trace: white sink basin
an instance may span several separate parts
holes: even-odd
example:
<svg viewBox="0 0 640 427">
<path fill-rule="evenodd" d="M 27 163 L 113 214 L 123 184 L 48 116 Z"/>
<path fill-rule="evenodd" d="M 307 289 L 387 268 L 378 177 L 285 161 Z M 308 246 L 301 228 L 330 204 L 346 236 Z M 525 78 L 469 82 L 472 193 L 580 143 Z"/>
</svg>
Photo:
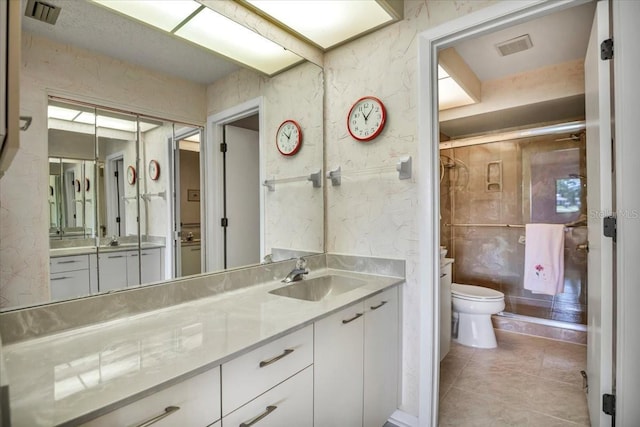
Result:
<svg viewBox="0 0 640 427">
<path fill-rule="evenodd" d="M 344 276 L 336 275 L 328 275 L 310 279 L 304 279 L 283 287 L 275 289 L 268 293 L 272 294 L 301 300 L 312 301 L 321 301 L 334 296 L 347 292 L 365 285 L 367 282 L 362 280 Z"/>
</svg>

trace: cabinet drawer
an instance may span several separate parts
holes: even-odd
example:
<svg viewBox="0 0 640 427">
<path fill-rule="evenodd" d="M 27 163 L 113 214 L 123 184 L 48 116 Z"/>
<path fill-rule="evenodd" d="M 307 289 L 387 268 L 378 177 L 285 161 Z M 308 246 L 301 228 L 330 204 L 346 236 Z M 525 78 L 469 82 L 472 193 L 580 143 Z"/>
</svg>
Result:
<svg viewBox="0 0 640 427">
<path fill-rule="evenodd" d="M 304 328 L 269 343 L 222 365 L 222 403 L 223 415 L 227 414 L 264 392 L 268 390 L 313 363 L 313 325 Z"/>
<path fill-rule="evenodd" d="M 50 258 L 50 272 L 51 274 L 63 272 L 89 269 L 88 255 L 78 255 L 74 256 L 70 256 Z"/>
<path fill-rule="evenodd" d="M 275 427 L 294 426 L 298 427 L 313 426 L 313 367 L 309 366 L 303 371 L 292 377 L 223 418 L 222 422 L 225 427 L 234 427 L 254 425 L 258 427 Z"/>
<path fill-rule="evenodd" d="M 158 392 L 93 420 L 83 425 L 93 427 L 136 426 L 149 421 L 156 417 L 165 416 L 154 423 L 152 427 L 185 426 L 208 426 L 221 418 L 220 407 L 220 368 L 217 367 Z M 171 407 L 180 408 L 173 411 L 167 411 Z"/>
<path fill-rule="evenodd" d="M 51 296 L 52 300 L 59 300 L 63 299 L 76 298 L 82 296 L 90 295 L 90 279 L 89 270 L 80 270 L 78 271 L 69 271 L 50 274 L 50 280 Z"/>
</svg>

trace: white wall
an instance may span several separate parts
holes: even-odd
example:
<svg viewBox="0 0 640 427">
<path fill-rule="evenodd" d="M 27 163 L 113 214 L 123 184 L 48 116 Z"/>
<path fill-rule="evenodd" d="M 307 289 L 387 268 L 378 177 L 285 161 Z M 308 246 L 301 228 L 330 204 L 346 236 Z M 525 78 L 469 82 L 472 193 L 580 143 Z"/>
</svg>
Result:
<svg viewBox="0 0 640 427">
<path fill-rule="evenodd" d="M 204 86 L 154 72 L 104 56 L 28 34 L 23 34 L 20 88 L 20 114 L 34 117 L 29 131 L 21 132 L 21 147 L 9 169 L 0 181 L 0 308 L 41 303 L 49 300 L 48 205 L 47 122 L 46 118 L 47 92 L 95 103 L 197 124 L 204 124 L 206 107 Z"/>
<path fill-rule="evenodd" d="M 417 56 L 416 33 L 490 5 L 491 1 L 405 1 L 405 20 L 328 52 L 325 57 L 326 98 L 325 121 L 326 154 L 328 166 L 342 165 L 344 169 L 360 169 L 394 164 L 401 155 L 412 155 L 414 160 L 414 180 L 400 182 L 394 173 L 378 176 L 365 176 L 343 181 L 340 187 L 328 187 L 328 206 L 327 211 L 328 231 L 327 250 L 332 252 L 402 258 L 407 260 L 407 279 L 402 302 L 403 330 L 402 390 L 401 409 L 413 415 L 418 414 L 419 338 L 419 310 L 428 308 L 418 306 L 419 287 L 435 284 L 418 282 L 418 247 L 419 202 L 417 184 L 423 171 L 415 161 L 418 149 L 417 128 L 418 124 L 417 109 Z M 388 121 L 382 134 L 373 142 L 359 143 L 351 138 L 346 129 L 346 116 L 351 106 L 356 100 L 365 95 L 377 96 L 385 103 L 388 113 Z"/>
<path fill-rule="evenodd" d="M 216 82 L 207 89 L 208 104 L 207 115 L 215 114 L 260 96 L 264 97 L 263 109 L 266 140 L 266 178 L 286 178 L 307 175 L 323 167 L 323 74 L 321 68 L 309 63 L 305 63 L 269 79 L 249 70 L 240 70 Z M 322 252 L 324 248 L 323 193 L 321 189 L 313 188 L 309 182 L 289 183 L 274 192 L 265 191 L 265 242 L 266 254 L 274 247 Z M 275 145 L 275 137 L 278 126 L 286 119 L 295 119 L 301 127 L 303 135 L 302 149 L 294 156 L 285 157 L 278 152 Z"/>
</svg>

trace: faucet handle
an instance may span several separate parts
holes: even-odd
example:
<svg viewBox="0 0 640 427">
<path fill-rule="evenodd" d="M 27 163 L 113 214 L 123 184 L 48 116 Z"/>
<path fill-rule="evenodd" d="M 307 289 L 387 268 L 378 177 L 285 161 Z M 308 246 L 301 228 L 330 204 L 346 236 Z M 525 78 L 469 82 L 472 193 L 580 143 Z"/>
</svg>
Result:
<svg viewBox="0 0 640 427">
<path fill-rule="evenodd" d="M 307 265 L 307 262 L 305 258 L 303 257 L 299 257 L 297 260 L 296 265 L 296 269 L 306 269 Z"/>
</svg>

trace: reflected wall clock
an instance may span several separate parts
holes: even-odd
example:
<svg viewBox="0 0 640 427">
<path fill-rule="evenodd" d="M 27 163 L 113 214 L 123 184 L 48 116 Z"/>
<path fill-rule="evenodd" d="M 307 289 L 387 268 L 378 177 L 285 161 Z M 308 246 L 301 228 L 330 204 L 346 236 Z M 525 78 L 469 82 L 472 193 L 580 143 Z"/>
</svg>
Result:
<svg viewBox="0 0 640 427">
<path fill-rule="evenodd" d="M 134 167 L 132 166 L 128 166 L 127 171 L 127 182 L 131 185 L 135 184 L 136 180 L 136 171 Z"/>
<path fill-rule="evenodd" d="M 280 153 L 286 156 L 292 156 L 298 152 L 301 147 L 302 139 L 302 133 L 299 124 L 293 120 L 285 120 L 278 128 L 276 136 L 276 146 Z"/>
<path fill-rule="evenodd" d="M 348 114 L 347 121 L 347 127 L 349 132 L 354 139 L 364 142 L 372 140 L 378 136 L 384 128 L 386 121 L 386 110 L 384 104 L 377 97 L 367 96 L 356 101 L 351 108 Z"/>
<path fill-rule="evenodd" d="M 149 163 L 148 167 L 148 171 L 150 179 L 155 181 L 156 179 L 157 181 L 160 175 L 160 168 L 159 163 L 155 160 L 151 160 Z"/>
</svg>

